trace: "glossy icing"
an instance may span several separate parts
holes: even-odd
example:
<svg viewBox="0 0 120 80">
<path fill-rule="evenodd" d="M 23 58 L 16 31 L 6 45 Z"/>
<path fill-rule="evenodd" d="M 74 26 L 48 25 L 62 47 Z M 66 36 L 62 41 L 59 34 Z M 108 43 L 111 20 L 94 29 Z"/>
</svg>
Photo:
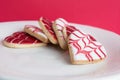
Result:
<svg viewBox="0 0 120 80">
<path fill-rule="evenodd" d="M 10 36 L 9 36 L 4 39 L 6 42 L 20 44 L 32 44 L 41 43 L 41 41 L 40 41 L 35 38 L 24 32 L 16 32 L 14 33 Z"/>
<path fill-rule="evenodd" d="M 72 52 L 74 61 L 84 60 L 93 61 L 97 59 L 98 61 L 100 59 L 101 60 L 106 57 L 107 53 L 106 55 L 106 50 L 105 49 L 102 45 L 102 44 L 96 41 L 92 36 L 85 34 L 82 32 L 78 31 L 74 31 L 74 32 L 70 34 L 69 38 L 68 43 L 72 50 L 71 49 Z"/>
</svg>

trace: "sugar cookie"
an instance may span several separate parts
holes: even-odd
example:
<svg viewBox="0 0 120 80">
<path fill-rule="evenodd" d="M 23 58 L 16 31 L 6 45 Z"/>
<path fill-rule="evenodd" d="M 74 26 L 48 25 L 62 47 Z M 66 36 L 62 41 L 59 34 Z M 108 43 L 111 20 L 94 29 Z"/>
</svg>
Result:
<svg viewBox="0 0 120 80">
<path fill-rule="evenodd" d="M 67 41 L 66 43 L 67 36 L 66 25 L 68 24 L 67 21 L 63 20 L 65 19 L 59 18 L 55 20 L 53 24 L 53 29 L 57 37 L 58 41 L 59 44 L 62 49 L 67 49 Z"/>
<path fill-rule="evenodd" d="M 55 33 L 53 30 L 52 26 L 52 22 L 46 18 L 42 17 L 41 17 L 39 21 L 39 23 L 43 31 L 48 38 L 51 43 L 56 44 L 58 43 L 57 40 Z"/>
<path fill-rule="evenodd" d="M 35 38 L 24 32 L 16 32 L 11 35 L 7 37 L 3 40 L 3 44 L 8 47 L 15 48 L 21 48 L 34 47 L 45 46 L 46 44 L 41 42 L 41 41 Z"/>
<path fill-rule="evenodd" d="M 68 38 L 68 45 L 70 56 L 70 57 L 72 64 L 82 64 L 95 63 L 101 61 L 105 59 L 107 54 L 105 49 L 102 45 L 102 44 L 98 42 L 91 36 L 83 33 L 84 32 L 79 31 L 75 31 L 71 33 Z"/>
</svg>

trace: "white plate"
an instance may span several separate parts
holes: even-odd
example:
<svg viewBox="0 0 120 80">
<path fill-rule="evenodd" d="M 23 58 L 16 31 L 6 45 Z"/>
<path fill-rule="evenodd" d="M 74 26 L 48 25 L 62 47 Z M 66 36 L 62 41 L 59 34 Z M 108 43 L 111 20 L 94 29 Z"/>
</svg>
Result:
<svg viewBox="0 0 120 80">
<path fill-rule="evenodd" d="M 0 23 L 0 79 L 7 80 L 5 79 L 12 80 L 93 80 L 93 79 L 97 80 L 101 79 L 106 80 L 111 80 L 116 79 L 116 80 L 120 79 L 119 74 L 120 76 L 120 36 L 112 32 L 89 26 L 85 25 L 81 25 L 75 24 L 76 27 L 78 27 L 84 31 L 84 32 L 92 34 L 94 37 L 104 45 L 107 51 L 108 55 L 107 59 L 104 61 L 100 63 L 95 64 L 83 65 L 74 65 L 70 64 L 69 60 L 69 56 L 66 51 L 62 51 L 59 47 L 51 46 L 52 45 L 49 46 L 36 48 L 16 49 L 8 48 L 4 46 L 3 45 L 1 41 L 7 36 L 11 34 L 16 31 L 20 31 L 23 30 L 24 25 L 29 24 L 34 25 L 38 25 L 38 22 L 36 21 L 16 21 L 14 22 L 6 22 Z"/>
</svg>

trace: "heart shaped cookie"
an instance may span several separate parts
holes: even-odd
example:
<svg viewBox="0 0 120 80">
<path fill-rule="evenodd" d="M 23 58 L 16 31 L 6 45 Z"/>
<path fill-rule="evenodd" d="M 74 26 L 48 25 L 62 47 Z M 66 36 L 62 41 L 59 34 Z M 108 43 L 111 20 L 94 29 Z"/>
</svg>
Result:
<svg viewBox="0 0 120 80">
<path fill-rule="evenodd" d="M 75 31 L 71 33 L 68 38 L 68 45 L 70 56 L 70 57 L 72 64 L 82 64 L 95 63 L 101 61 L 105 59 L 107 54 L 105 49 L 100 42 L 96 41 L 93 37 L 80 31 Z"/>
<path fill-rule="evenodd" d="M 58 42 L 61 48 L 63 49 L 67 49 L 67 44 L 66 40 L 67 36 L 66 31 L 66 25 L 68 24 L 67 21 L 62 18 L 59 18 L 55 20 L 53 24 L 53 29 L 55 33 L 58 40 Z"/>
<path fill-rule="evenodd" d="M 39 40 L 35 38 L 24 32 L 16 32 L 11 35 L 7 37 L 3 40 L 3 44 L 8 47 L 15 48 L 22 48 L 33 47 L 37 47 L 46 45 L 47 44 L 43 43 Z"/>
<path fill-rule="evenodd" d="M 42 17 L 41 17 L 39 21 L 39 24 L 45 34 L 48 38 L 51 43 L 56 44 L 58 43 L 57 40 L 55 33 L 52 27 L 52 21 L 49 20 L 49 19 Z"/>
</svg>

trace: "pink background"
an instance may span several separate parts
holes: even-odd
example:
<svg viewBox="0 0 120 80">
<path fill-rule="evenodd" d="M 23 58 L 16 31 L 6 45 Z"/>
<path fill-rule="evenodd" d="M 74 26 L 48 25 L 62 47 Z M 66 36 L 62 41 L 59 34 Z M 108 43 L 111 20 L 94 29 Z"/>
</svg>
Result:
<svg viewBox="0 0 120 80">
<path fill-rule="evenodd" d="M 35 20 L 39 19 L 40 16 L 44 16 L 49 18 L 52 20 L 57 19 L 55 18 L 61 17 L 71 22 L 82 24 L 85 24 L 94 26 L 102 28 L 109 30 L 110 30 L 119 34 L 120 34 L 120 0 L 0 0 L 0 22 L 7 21 L 25 20 Z"/>
</svg>

